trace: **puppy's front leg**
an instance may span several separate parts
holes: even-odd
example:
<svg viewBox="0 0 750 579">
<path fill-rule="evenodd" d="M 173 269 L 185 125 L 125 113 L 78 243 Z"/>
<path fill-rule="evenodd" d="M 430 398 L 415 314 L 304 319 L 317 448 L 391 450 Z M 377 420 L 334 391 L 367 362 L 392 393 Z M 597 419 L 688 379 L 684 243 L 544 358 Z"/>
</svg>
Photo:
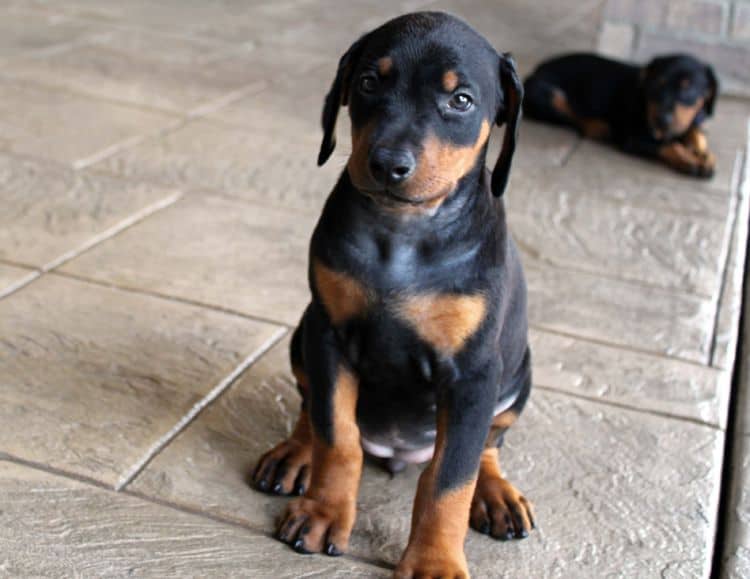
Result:
<svg viewBox="0 0 750 579">
<path fill-rule="evenodd" d="M 356 501 L 361 474 L 363 457 L 356 420 L 356 407 L 358 392 L 358 380 L 340 354 L 333 330 L 327 319 L 318 308 L 313 307 L 307 322 L 304 340 L 306 366 L 310 382 L 310 415 L 313 445 L 310 485 L 304 496 L 294 500 L 288 506 L 278 528 L 278 538 L 302 553 L 324 552 L 330 555 L 340 555 L 346 550 L 356 514 Z"/>
<path fill-rule="evenodd" d="M 435 577 L 468 579 L 469 575 L 464 549 L 464 543 L 469 521 L 469 512 L 477 480 L 479 459 L 492 417 L 496 389 L 486 383 L 453 383 L 441 393 L 438 409 L 437 437 L 435 455 L 420 477 L 413 511 L 411 532 L 407 548 L 395 572 L 396 579 L 410 579 L 418 577 Z"/>
</svg>

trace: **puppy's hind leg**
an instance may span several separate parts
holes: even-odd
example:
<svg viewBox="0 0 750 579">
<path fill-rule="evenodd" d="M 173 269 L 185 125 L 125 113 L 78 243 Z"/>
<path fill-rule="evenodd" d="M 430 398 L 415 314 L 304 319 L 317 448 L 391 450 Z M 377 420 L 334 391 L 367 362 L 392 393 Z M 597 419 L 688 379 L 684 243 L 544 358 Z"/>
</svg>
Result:
<svg viewBox="0 0 750 579">
<path fill-rule="evenodd" d="M 574 116 L 571 110 L 564 92 L 554 84 L 535 75 L 531 75 L 524 83 L 524 97 L 523 106 L 524 114 L 531 118 L 549 123 L 570 126 L 576 126 L 574 122 Z"/>
</svg>

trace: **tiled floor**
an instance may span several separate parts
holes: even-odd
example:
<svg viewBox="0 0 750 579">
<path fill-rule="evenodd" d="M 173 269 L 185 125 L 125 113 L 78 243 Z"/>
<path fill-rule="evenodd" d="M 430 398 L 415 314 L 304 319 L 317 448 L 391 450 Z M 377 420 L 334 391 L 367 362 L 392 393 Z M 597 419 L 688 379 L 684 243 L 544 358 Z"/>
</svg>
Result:
<svg viewBox="0 0 750 579">
<path fill-rule="evenodd" d="M 493 3 L 486 0 L 283 1 L 7 0 L 0 7 L 0 576 L 100 576 L 387 577 L 406 542 L 417 467 L 393 479 L 369 465 L 365 470 L 351 552 L 343 558 L 300 557 L 271 538 L 273 523 L 287 501 L 250 490 L 246 476 L 260 454 L 291 430 L 300 403 L 285 357 L 290 333 L 309 297 L 306 281 L 307 243 L 323 202 L 347 156 L 346 121 L 339 128 L 340 146 L 326 168 L 316 169 L 319 110 L 338 56 L 358 34 L 400 11 L 425 8 L 450 10 L 470 20 L 502 50 L 512 50 L 524 72 L 549 53 L 595 47 L 602 0 Z M 725 519 L 725 574 L 740 577 L 750 569 L 747 493 L 750 417 L 727 422 L 741 302 L 750 191 L 745 160 L 750 103 L 726 98 L 709 126 L 720 169 L 709 183 L 691 180 L 559 130 L 526 121 L 507 199 L 510 227 L 521 248 L 528 281 L 535 387 L 529 407 L 510 434 L 503 454 L 507 472 L 537 505 L 539 528 L 526 541 L 502 544 L 470 532 L 466 549 L 474 577 L 701 577 L 711 570 L 717 527 Z M 725 517 L 719 517 L 725 443 L 733 439 L 738 474 Z"/>
</svg>

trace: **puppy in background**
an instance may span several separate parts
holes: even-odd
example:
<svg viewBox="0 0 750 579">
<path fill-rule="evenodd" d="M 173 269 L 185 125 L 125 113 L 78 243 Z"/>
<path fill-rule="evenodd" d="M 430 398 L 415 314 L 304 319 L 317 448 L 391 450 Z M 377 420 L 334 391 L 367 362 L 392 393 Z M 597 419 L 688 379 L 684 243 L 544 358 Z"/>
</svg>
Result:
<svg viewBox="0 0 750 579">
<path fill-rule="evenodd" d="M 668 55 L 655 58 L 645 68 L 586 53 L 561 56 L 544 62 L 525 81 L 524 111 L 527 116 L 541 121 L 574 127 L 585 137 L 610 141 L 626 152 L 660 160 L 679 172 L 696 177 L 708 178 L 714 174 L 715 157 L 709 150 L 706 137 L 700 127 L 705 119 L 713 114 L 718 90 L 718 83 L 712 67 L 689 55 Z"/>
</svg>

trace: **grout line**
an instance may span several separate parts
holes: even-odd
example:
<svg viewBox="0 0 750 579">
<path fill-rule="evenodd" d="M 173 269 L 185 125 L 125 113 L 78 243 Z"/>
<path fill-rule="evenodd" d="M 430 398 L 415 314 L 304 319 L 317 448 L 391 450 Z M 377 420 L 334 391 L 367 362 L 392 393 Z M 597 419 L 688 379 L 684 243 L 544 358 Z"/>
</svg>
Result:
<svg viewBox="0 0 750 579">
<path fill-rule="evenodd" d="M 179 200 L 184 195 L 180 192 L 177 192 L 148 206 L 125 218 L 118 223 L 97 235 L 89 239 L 80 246 L 63 254 L 54 260 L 46 264 L 42 268 L 42 272 L 48 272 L 77 257 L 102 242 L 117 235 L 121 232 L 157 212 L 170 206 Z"/>
<path fill-rule="evenodd" d="M 117 284 L 66 271 L 56 270 L 50 273 L 59 276 L 74 279 L 95 285 L 124 292 L 148 296 L 193 306 L 211 310 L 239 317 L 253 321 L 284 327 L 288 329 L 295 327 L 287 322 L 248 313 L 218 305 L 155 291 Z"/>
<path fill-rule="evenodd" d="M 701 362 L 686 357 L 668 355 L 661 352 L 639 348 L 622 343 L 612 342 L 601 339 L 583 335 L 575 334 L 540 324 L 534 323 L 530 323 L 529 328 L 535 330 L 544 332 L 568 338 L 586 342 L 613 349 L 622 350 L 642 355 L 645 355 L 666 360 L 676 361 L 702 368 L 708 368 L 721 373 L 722 369 L 708 366 Z"/>
<path fill-rule="evenodd" d="M 547 392 L 582 400 L 593 403 L 645 414 L 667 419 L 690 423 L 696 425 L 709 428 L 720 432 L 724 432 L 721 426 L 693 417 L 670 413 L 665 411 L 649 408 L 640 407 L 610 399 L 582 394 L 573 392 L 569 390 L 533 383 L 532 390 L 537 389 Z"/>
<path fill-rule="evenodd" d="M 241 374 L 281 340 L 288 332 L 288 328 L 278 328 L 271 337 L 257 350 L 244 359 L 236 368 L 197 403 L 165 434 L 148 449 L 142 458 L 129 469 L 124 472 L 115 487 L 116 491 L 121 491 L 136 478 L 149 463 L 165 448 L 206 408 L 226 391 L 239 378 Z"/>
<path fill-rule="evenodd" d="M 270 82 L 264 79 L 259 79 L 242 86 L 211 101 L 206 102 L 188 111 L 186 116 L 191 119 L 203 117 L 216 112 L 229 105 L 247 96 L 251 96 L 262 92 L 266 90 L 270 87 Z"/>
<path fill-rule="evenodd" d="M 139 134 L 113 144 L 87 157 L 75 160 L 72 164 L 73 170 L 81 170 L 99 162 L 120 152 L 131 148 L 151 139 L 158 139 L 182 127 L 186 124 L 187 119 L 182 117 L 176 117 L 175 121 L 166 125 L 157 131 L 152 133 Z"/>
<path fill-rule="evenodd" d="M 572 144 L 570 148 L 563 156 L 559 164 L 559 168 L 565 167 L 575 152 L 579 149 L 583 142 L 583 138 L 578 136 L 578 139 Z"/>
<path fill-rule="evenodd" d="M 27 275 L 11 285 L 4 288 L 0 292 L 0 300 L 14 293 L 19 290 L 28 285 L 41 276 L 43 272 L 37 271 L 33 271 Z"/>
<path fill-rule="evenodd" d="M 12 285 L 0 292 L 0 300 L 20 290 L 47 273 L 77 257 L 99 244 L 115 236 L 124 230 L 138 223 L 153 214 L 171 205 L 181 198 L 182 193 L 178 192 L 146 207 L 129 216 L 102 232 L 90 238 L 80 246 L 61 255 Z"/>
</svg>

